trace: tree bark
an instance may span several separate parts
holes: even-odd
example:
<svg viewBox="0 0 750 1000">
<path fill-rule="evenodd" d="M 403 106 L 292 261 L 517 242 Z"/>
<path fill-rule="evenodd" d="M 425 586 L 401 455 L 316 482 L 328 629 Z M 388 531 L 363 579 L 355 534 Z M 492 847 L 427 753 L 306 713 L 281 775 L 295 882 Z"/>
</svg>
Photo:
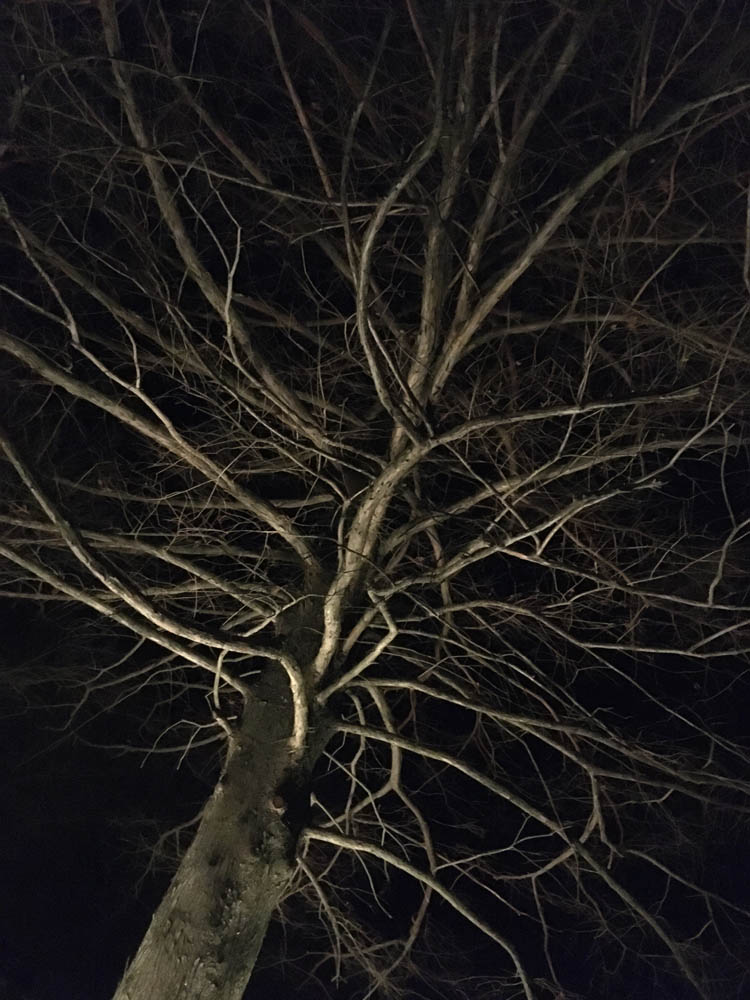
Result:
<svg viewBox="0 0 750 1000">
<path fill-rule="evenodd" d="M 206 806 L 198 830 L 113 998 L 120 1000 L 241 1000 L 262 944 L 270 920 L 294 873 L 296 844 L 306 819 L 312 751 L 305 761 L 290 766 L 288 743 L 291 711 L 285 677 L 274 666 L 253 687 L 254 696 L 230 742 L 225 769 Z"/>
</svg>

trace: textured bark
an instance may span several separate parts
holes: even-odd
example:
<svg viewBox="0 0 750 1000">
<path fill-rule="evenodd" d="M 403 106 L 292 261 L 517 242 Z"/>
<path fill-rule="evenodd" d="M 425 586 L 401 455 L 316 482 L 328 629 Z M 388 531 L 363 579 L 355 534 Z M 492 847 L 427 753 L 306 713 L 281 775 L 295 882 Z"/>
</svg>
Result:
<svg viewBox="0 0 750 1000">
<path fill-rule="evenodd" d="M 115 994 L 115 1000 L 241 1000 L 272 916 L 294 872 L 296 843 L 309 799 L 309 759 L 290 768 L 287 745 L 291 709 L 282 673 L 269 670 L 256 685 L 254 702 L 248 706 L 229 750 L 225 771 L 207 804 L 198 831 Z"/>
</svg>

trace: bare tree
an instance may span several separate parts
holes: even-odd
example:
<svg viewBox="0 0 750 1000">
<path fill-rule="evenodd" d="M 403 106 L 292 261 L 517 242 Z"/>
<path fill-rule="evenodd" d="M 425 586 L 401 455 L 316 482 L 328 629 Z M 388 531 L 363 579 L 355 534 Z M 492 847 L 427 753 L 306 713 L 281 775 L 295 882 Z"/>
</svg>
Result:
<svg viewBox="0 0 750 1000">
<path fill-rule="evenodd" d="M 680 976 L 698 996 L 730 996 L 749 969 L 738 942 L 750 912 L 716 879 L 709 855 L 750 810 L 748 756 L 730 712 L 746 686 L 750 609 L 747 495 L 750 228 L 748 8 L 729 2 L 586 4 L 484 0 L 290 4 L 282 0 L 194 3 L 41 0 L 4 10 L 5 57 L 20 75 L 8 85 L 2 181 L 4 417 L 3 595 L 78 603 L 132 638 L 130 649 L 78 677 L 73 708 L 167 700 L 175 722 L 159 739 L 181 757 L 199 745 L 216 747 L 217 778 L 167 892 L 115 995 L 117 1000 L 242 998 L 273 914 L 305 910 L 330 943 L 310 952 L 309 972 L 367 977 L 359 996 L 410 994 L 431 941 L 444 995 L 571 997 L 566 953 L 599 949 L 586 968 Z M 434 913 L 454 912 L 488 940 L 497 974 L 490 982 L 451 982 L 434 945 Z M 385 907 L 413 906 L 392 935 L 368 919 L 365 888 Z"/>
</svg>

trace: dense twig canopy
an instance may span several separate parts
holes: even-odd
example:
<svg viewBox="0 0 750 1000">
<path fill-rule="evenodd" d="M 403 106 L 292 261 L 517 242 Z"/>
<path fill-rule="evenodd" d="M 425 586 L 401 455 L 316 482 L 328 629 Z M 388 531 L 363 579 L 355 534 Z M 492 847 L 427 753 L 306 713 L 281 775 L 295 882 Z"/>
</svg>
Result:
<svg viewBox="0 0 750 1000">
<path fill-rule="evenodd" d="M 11 4 L 2 14 L 5 54 L 19 75 L 7 84 L 8 130 L 2 148 L 2 437 L 2 594 L 13 599 L 78 601 L 133 647 L 69 677 L 75 715 L 97 706 L 168 705 L 174 721 L 159 747 L 223 746 L 253 695 L 255 678 L 275 664 L 284 669 L 294 706 L 289 758 L 301 757 L 324 706 L 335 732 L 315 769 L 313 808 L 285 913 L 295 920 L 309 903 L 307 970 L 328 982 L 352 975 L 361 995 L 458 996 L 606 996 L 610 974 L 630 984 L 679 976 L 699 996 L 730 997 L 747 971 L 747 910 L 722 871 L 722 828 L 745 824 L 750 802 L 747 753 L 732 708 L 744 691 L 750 636 L 748 457 L 750 238 L 748 12 L 726 2 L 581 4 L 484 0 L 461 3 L 247 0 Z M 449 948 L 438 930 L 450 909 L 488 938 L 487 978 L 433 956 Z"/>
</svg>

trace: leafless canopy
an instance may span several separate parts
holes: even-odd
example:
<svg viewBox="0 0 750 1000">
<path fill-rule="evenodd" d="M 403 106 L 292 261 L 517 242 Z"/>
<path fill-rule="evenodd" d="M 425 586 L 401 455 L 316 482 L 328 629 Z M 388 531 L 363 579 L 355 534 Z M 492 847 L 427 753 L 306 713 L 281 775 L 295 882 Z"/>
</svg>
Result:
<svg viewBox="0 0 750 1000">
<path fill-rule="evenodd" d="M 169 699 L 176 724 L 157 743 L 182 757 L 192 746 L 229 744 L 264 671 L 281 668 L 294 708 L 286 749 L 290 762 L 306 756 L 311 727 L 331 726 L 314 766 L 311 814 L 299 836 L 297 872 L 282 911 L 292 920 L 307 912 L 308 972 L 328 981 L 354 976 L 361 996 L 416 995 L 436 978 L 441 996 L 606 997 L 606 975 L 680 977 L 700 996 L 731 997 L 748 971 L 744 905 L 730 875 L 732 831 L 750 811 L 750 784 L 738 713 L 750 647 L 748 452 L 750 241 L 750 24 L 741 3 L 664 1 L 573 5 L 549 0 L 392 1 L 41 2 L 12 3 L 1 15 L 6 58 L 21 75 L 9 82 L 1 180 L 3 417 L 2 592 L 6 597 L 79 602 L 133 642 L 126 655 L 98 660 L 69 695 L 79 717 L 88 706 Z M 457 941 L 488 940 L 490 977 L 440 963 L 440 922 L 457 912 Z"/>
</svg>

